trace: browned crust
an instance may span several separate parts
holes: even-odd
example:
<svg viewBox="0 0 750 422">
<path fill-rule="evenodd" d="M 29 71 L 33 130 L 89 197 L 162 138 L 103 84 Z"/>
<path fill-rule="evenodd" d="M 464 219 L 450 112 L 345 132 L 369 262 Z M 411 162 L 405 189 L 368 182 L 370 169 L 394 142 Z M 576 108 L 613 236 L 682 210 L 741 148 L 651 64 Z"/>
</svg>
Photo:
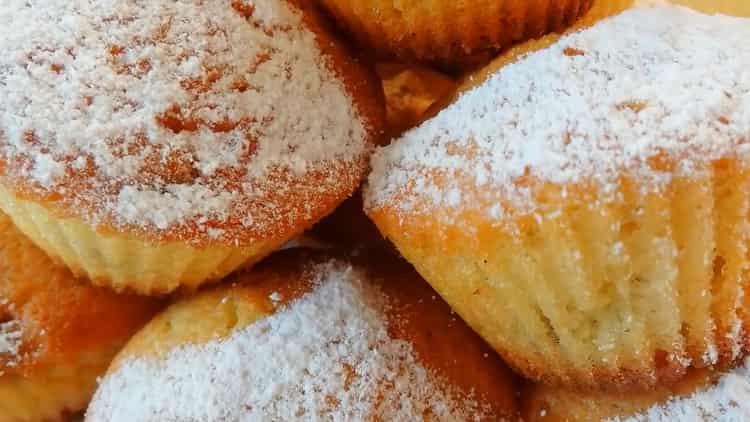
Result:
<svg viewBox="0 0 750 422">
<path fill-rule="evenodd" d="M 262 193 L 239 201 L 257 211 L 256 219 L 270 222 L 248 228 L 242 222 L 246 214 L 238 210 L 222 221 L 214 220 L 203 223 L 206 227 L 223 230 L 224 234 L 219 238 L 213 238 L 195 221 L 189 221 L 162 229 L 144 223 L 122 224 L 110 215 L 97 222 L 96 230 L 101 233 L 124 233 L 151 242 L 183 241 L 198 247 L 213 245 L 238 246 L 248 245 L 259 239 L 284 238 L 304 230 L 332 211 L 359 186 L 368 168 L 369 148 L 351 162 L 326 162 L 310 170 L 302 177 L 296 177 L 287 171 L 276 170 L 268 176 L 269 185 L 274 182 L 290 188 L 283 190 L 265 189 L 262 183 L 255 187 Z M 374 146 L 385 133 L 385 109 L 382 88 L 376 74 L 331 34 L 325 21 L 310 0 L 285 0 L 303 11 L 303 23 L 314 34 L 321 53 L 330 59 L 331 68 L 344 84 L 365 124 L 368 136 L 366 144 Z M 73 204 L 69 195 L 46 192 L 32 181 L 21 176 L 12 168 L 18 164 L 9 162 L 0 155 L 0 181 L 20 199 L 37 202 L 60 218 L 80 218 L 84 220 L 95 211 L 100 211 L 95 203 Z M 86 194 L 96 198 L 101 189 L 91 184 L 89 170 L 79 172 L 67 171 L 65 188 L 79 199 Z M 226 173 L 225 178 L 230 181 L 239 180 L 236 174 Z M 158 163 L 161 172 L 164 165 Z"/>
<path fill-rule="evenodd" d="M 563 30 L 589 9 L 594 0 L 532 0 L 520 2 L 510 1 L 488 1 L 476 0 L 461 2 L 446 0 L 431 0 L 404 2 L 396 2 L 392 0 L 321 0 L 339 23 L 364 45 L 375 50 L 383 57 L 396 57 L 408 61 L 429 61 L 453 65 L 471 61 L 487 52 L 495 52 L 516 43 L 551 32 Z"/>
<path fill-rule="evenodd" d="M 453 385 L 465 394 L 475 394 L 493 408 L 495 415 L 513 416 L 515 407 L 517 385 L 515 379 L 505 364 L 485 341 L 480 338 L 418 274 L 411 265 L 389 253 L 371 252 L 353 260 L 368 270 L 372 279 L 392 301 L 388 314 L 389 331 L 392 337 L 410 342 L 422 363 L 443 376 Z"/>
<path fill-rule="evenodd" d="M 77 279 L 66 269 L 56 265 L 18 231 L 4 214 L 0 214 L 0 299 L 7 301 L 0 306 L 0 313 L 20 323 L 22 336 L 19 355 L 5 358 L 0 355 L 0 374 L 31 376 L 35 373 L 57 367 L 78 365 L 87 356 L 98 356 L 104 353 L 115 353 L 140 326 L 147 322 L 160 306 L 160 301 L 127 295 L 119 296 L 108 290 L 87 285 L 84 281 Z"/>
</svg>

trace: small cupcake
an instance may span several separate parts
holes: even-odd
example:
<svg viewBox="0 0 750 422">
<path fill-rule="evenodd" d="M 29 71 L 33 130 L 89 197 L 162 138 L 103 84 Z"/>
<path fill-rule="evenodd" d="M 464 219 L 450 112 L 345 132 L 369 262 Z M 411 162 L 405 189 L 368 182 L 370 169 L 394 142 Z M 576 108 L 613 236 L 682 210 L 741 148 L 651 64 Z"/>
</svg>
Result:
<svg viewBox="0 0 750 422">
<path fill-rule="evenodd" d="M 366 210 L 381 230 L 442 296 L 518 370 L 534 380 L 576 388 L 626 390 L 645 388 L 680 379 L 689 365 L 703 367 L 735 361 L 745 353 L 749 319 L 747 305 L 750 187 L 750 80 L 749 19 L 704 15 L 683 7 L 663 5 L 634 9 L 552 42 L 540 50 L 497 60 L 504 64 L 463 91 L 451 105 L 376 154 L 366 193 Z"/>
<path fill-rule="evenodd" d="M 130 337 L 156 313 L 159 304 L 153 300 L 130 296 L 118 296 L 108 290 L 87 285 L 78 280 L 67 270 L 56 265 L 14 227 L 7 216 L 0 214 L 0 420 L 7 422 L 32 422 L 62 420 L 63 415 L 77 412 L 85 408 L 97 385 L 97 378 L 104 374 L 114 356 Z"/>
<path fill-rule="evenodd" d="M 0 206 L 25 234 L 56 259 L 100 285 L 147 294 L 165 293 L 180 287 L 193 288 L 260 259 L 322 218 L 353 192 L 364 175 L 371 146 L 382 130 L 384 109 L 378 80 L 337 46 L 306 2 L 275 0 L 217 2 L 89 1 L 84 3 L 54 0 L 39 3 L 11 0 L 0 4 L 0 46 L 5 52 L 0 59 Z"/>
<path fill-rule="evenodd" d="M 591 7 L 593 0 L 538 0 L 516 1 L 500 0 L 491 2 L 476 0 L 465 1 L 439 0 L 405 1 L 383 0 L 320 0 L 343 27 L 351 33 L 362 43 L 386 56 L 394 56 L 407 60 L 434 61 L 447 64 L 459 64 L 483 53 L 500 50 L 513 44 L 552 32 L 564 30 Z"/>
<path fill-rule="evenodd" d="M 299 250 L 281 252 L 252 270 L 234 275 L 223 285 L 172 305 L 137 334 L 123 350 L 103 378 L 86 414 L 87 421 L 224 421 L 247 420 L 462 421 L 499 421 L 517 417 L 515 378 L 488 346 L 450 311 L 449 307 L 408 267 L 392 258 L 354 264 Z"/>
</svg>

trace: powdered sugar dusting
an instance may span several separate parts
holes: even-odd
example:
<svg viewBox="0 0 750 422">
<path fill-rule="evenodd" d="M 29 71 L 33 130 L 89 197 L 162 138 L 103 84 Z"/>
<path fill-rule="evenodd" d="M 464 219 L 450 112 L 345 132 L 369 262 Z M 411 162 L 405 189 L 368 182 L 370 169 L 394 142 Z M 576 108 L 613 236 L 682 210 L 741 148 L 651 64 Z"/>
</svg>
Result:
<svg viewBox="0 0 750 422">
<path fill-rule="evenodd" d="M 461 196 L 460 181 L 470 179 L 480 193 L 510 202 L 516 207 L 531 211 L 535 205 L 528 195 L 528 184 L 515 183 L 526 176 L 557 184 L 594 183 L 603 197 L 614 193 L 619 176 L 627 173 L 655 191 L 676 175 L 700 175 L 712 160 L 737 156 L 745 162 L 750 155 L 750 50 L 746 44 L 750 34 L 749 19 L 704 15 L 683 7 L 657 4 L 628 11 L 586 30 L 563 37 L 549 48 L 529 55 L 497 72 L 480 86 L 463 94 L 456 102 L 375 155 L 367 196 L 368 207 L 391 206 L 409 211 L 422 204 L 451 208 L 472 207 L 476 203 Z M 484 210 L 493 217 L 500 217 L 502 209 Z"/>
<path fill-rule="evenodd" d="M 19 352 L 22 338 L 22 330 L 19 322 L 15 320 L 12 320 L 0 323 L 0 362 L 3 362 L 0 366 L 0 377 L 3 373 L 2 366 L 11 367 L 15 365 L 16 358 Z"/>
<path fill-rule="evenodd" d="M 471 420 L 482 416 L 483 409 L 472 400 L 452 391 L 441 378 L 420 364 L 409 342 L 391 339 L 383 316 L 389 300 L 375 287 L 366 283 L 359 271 L 341 263 L 332 262 L 315 267 L 317 288 L 273 315 L 235 332 L 228 338 L 202 345 L 185 346 L 171 351 L 163 359 L 139 358 L 128 360 L 103 380 L 87 413 L 88 420 L 129 421 L 167 421 L 190 420 L 214 421 L 257 420 L 386 420 L 403 421 L 422 420 L 429 415 L 434 420 Z"/>
<path fill-rule="evenodd" d="M 23 333 L 22 327 L 19 321 L 11 317 L 7 312 L 14 307 L 7 298 L 0 296 L 0 377 L 5 373 L 5 369 L 17 366 L 20 359 L 19 353 L 22 341 Z"/>
<path fill-rule="evenodd" d="M 21 333 L 20 326 L 16 320 L 0 323 L 0 354 L 17 354 L 19 344 L 21 337 Z"/>
<path fill-rule="evenodd" d="M 363 160 L 367 151 L 367 125 L 316 43 L 316 36 L 304 26 L 302 13 L 284 0 L 170 1 L 130 0 L 6 0 L 0 6 L 0 47 L 0 155 L 6 163 L 6 185 L 18 180 L 31 183 L 34 191 L 59 193 L 90 222 L 146 226 L 160 230 L 191 220 L 223 222 L 235 215 L 250 215 L 240 223 L 249 225 L 274 224 L 242 207 L 269 191 L 288 190 L 289 177 L 305 177 L 310 171 Z"/>
<path fill-rule="evenodd" d="M 688 397 L 675 398 L 662 405 L 654 406 L 644 413 L 625 419 L 612 419 L 621 422 L 642 422 L 701 421 L 705 422 L 718 421 L 743 421 L 750 420 L 750 358 L 742 366 L 721 377 L 717 384 L 705 390 L 697 392 Z"/>
</svg>

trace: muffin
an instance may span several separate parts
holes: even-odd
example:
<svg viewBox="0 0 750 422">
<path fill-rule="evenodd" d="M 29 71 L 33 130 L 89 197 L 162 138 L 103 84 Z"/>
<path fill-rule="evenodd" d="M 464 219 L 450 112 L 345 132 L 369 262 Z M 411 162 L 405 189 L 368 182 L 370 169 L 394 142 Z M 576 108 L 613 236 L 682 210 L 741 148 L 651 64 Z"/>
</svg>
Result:
<svg viewBox="0 0 750 422">
<path fill-rule="evenodd" d="M 153 2 L 144 0 L 74 2 L 55 0 L 36 3 L 12 0 L 0 4 L 0 21 L 5 27 L 0 39 L 5 54 L 0 59 L 0 206 L 21 230 L 50 255 L 100 285 L 147 294 L 167 293 L 179 287 L 193 288 L 260 259 L 322 218 L 355 190 L 364 175 L 371 146 L 382 130 L 384 115 L 381 89 L 376 78 L 337 44 L 307 2 L 286 0 Z"/>
<path fill-rule="evenodd" d="M 447 64 L 460 64 L 465 60 L 473 61 L 475 56 L 491 51 L 498 51 L 515 43 L 543 35 L 550 32 L 563 30 L 591 7 L 592 0 L 574 0 L 486 1 L 474 0 L 459 2 L 448 0 L 397 1 L 391 0 L 320 0 L 326 9 L 334 16 L 341 26 L 355 37 L 360 43 L 378 52 L 385 57 L 394 56 L 404 60 L 432 61 Z"/>
<path fill-rule="evenodd" d="M 411 269 L 398 261 L 372 259 L 355 263 L 302 250 L 290 250 L 275 255 L 252 270 L 233 275 L 226 284 L 174 304 L 140 331 L 119 355 L 103 379 L 86 415 L 87 421 L 256 420 L 418 420 L 435 421 L 480 420 L 496 421 L 517 416 L 514 377 L 488 346 L 461 321 Z"/>
<path fill-rule="evenodd" d="M 748 102 L 750 53 L 744 41 L 750 33 L 750 20 L 733 17 L 704 15 L 681 6 L 657 5 L 628 11 L 561 38 L 542 49 L 497 59 L 504 64 L 487 77 L 483 74 L 439 114 L 376 153 L 366 193 L 366 210 L 379 228 L 458 313 L 524 375 L 536 381 L 578 389 L 636 390 L 680 380 L 688 366 L 705 367 L 741 359 L 747 344 L 746 277 L 750 203 L 749 156 L 750 106 Z"/>
<path fill-rule="evenodd" d="M 613 393 L 595 393 L 583 394 L 538 384 L 529 387 L 524 399 L 523 420 L 529 422 L 562 422 L 612 420 L 633 422 L 710 421 L 740 421 L 750 419 L 750 368 L 747 361 L 742 367 L 729 371 L 723 371 L 704 369 L 691 369 L 683 379 L 675 385 L 669 387 L 663 386 L 650 391 L 633 394 Z"/>
<path fill-rule="evenodd" d="M 0 420 L 7 422 L 32 422 L 61 420 L 64 415 L 84 409 L 95 389 L 97 377 L 104 374 L 112 359 L 129 338 L 134 333 L 154 315 L 160 305 L 154 300 L 129 296 L 117 296 L 105 289 L 93 287 L 79 281 L 67 270 L 57 266 L 14 227 L 7 216 L 0 214 Z"/>
</svg>

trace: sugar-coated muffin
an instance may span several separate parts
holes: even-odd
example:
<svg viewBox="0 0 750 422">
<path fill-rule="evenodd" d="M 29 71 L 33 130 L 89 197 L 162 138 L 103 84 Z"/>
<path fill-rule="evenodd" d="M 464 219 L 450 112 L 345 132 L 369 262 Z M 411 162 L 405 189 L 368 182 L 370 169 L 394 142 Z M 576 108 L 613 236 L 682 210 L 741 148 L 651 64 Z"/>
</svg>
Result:
<svg viewBox="0 0 750 422">
<path fill-rule="evenodd" d="M 118 1 L 92 0 L 82 2 L 9 0 L 0 3 L 0 48 L 0 205 L 18 227 L 53 257 L 100 285 L 147 294 L 167 293 L 179 287 L 193 288 L 209 280 L 219 279 L 241 265 L 257 261 L 322 218 L 354 191 L 365 174 L 370 148 L 383 129 L 384 109 L 379 81 L 333 39 L 315 10 L 305 0 L 161 1 L 134 0 Z"/>
<path fill-rule="evenodd" d="M 319 0 L 342 26 L 360 42 L 384 56 L 394 56 L 407 60 L 435 61 L 446 64 L 460 64 L 478 54 L 489 51 L 498 51 L 513 44 L 551 32 L 563 30 L 589 9 L 594 0 L 531 0 L 523 1 L 501 0 L 488 1 L 476 0 L 461 1 L 445 0 Z"/>
<path fill-rule="evenodd" d="M 680 6 L 653 5 L 630 10 L 588 28 L 548 42 L 541 50 L 500 58 L 490 74 L 482 73 L 446 108 L 375 155 L 366 193 L 366 210 L 381 230 L 459 314 L 524 375 L 545 383 L 583 389 L 638 390 L 672 382 L 683 377 L 688 366 L 704 367 L 729 363 L 744 356 L 748 335 L 748 264 L 750 193 L 750 48 L 750 19 L 705 15 Z"/>
<path fill-rule="evenodd" d="M 223 421 L 246 420 L 426 421 L 501 420 L 517 418 L 516 391 L 513 375 L 485 343 L 467 327 L 410 267 L 392 259 L 358 258 L 355 263 L 302 250 L 289 250 L 275 255 L 249 271 L 232 276 L 227 283 L 174 304 L 140 331 L 119 355 L 100 384 L 86 415 L 87 421 Z"/>
<path fill-rule="evenodd" d="M 96 387 L 97 378 L 105 373 L 113 357 L 132 335 L 155 314 L 159 306 L 155 300 L 131 296 L 118 296 L 106 289 L 93 287 L 76 278 L 66 269 L 55 265 L 48 257 L 14 227 L 7 216 L 0 214 L 0 420 L 4 422 L 30 422 L 63 420 L 63 415 L 84 410 Z"/>
</svg>

